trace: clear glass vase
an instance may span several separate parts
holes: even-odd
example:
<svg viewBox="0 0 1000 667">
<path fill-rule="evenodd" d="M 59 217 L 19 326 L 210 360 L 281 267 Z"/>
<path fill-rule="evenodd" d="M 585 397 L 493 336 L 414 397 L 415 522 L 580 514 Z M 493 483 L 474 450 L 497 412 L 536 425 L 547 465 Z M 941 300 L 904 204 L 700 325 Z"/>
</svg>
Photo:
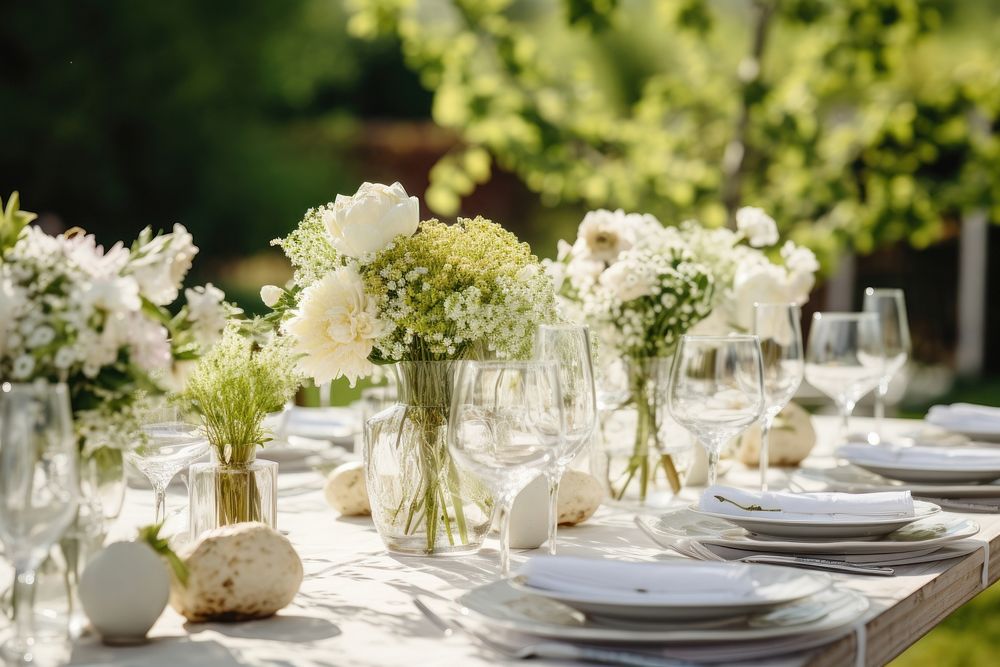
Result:
<svg viewBox="0 0 1000 667">
<path fill-rule="evenodd" d="M 667 394 L 671 361 L 669 357 L 627 358 L 614 361 L 604 371 L 599 392 L 599 416 L 598 443 L 591 460 L 592 471 L 604 484 L 610 502 L 635 508 L 658 508 L 666 506 L 680 490 L 685 472 L 690 465 L 693 452 L 690 439 L 670 418 L 667 405 Z"/>
<path fill-rule="evenodd" d="M 260 522 L 276 529 L 277 509 L 277 478 L 278 466 L 276 462 L 256 459 L 256 446 L 227 447 L 224 451 L 224 459 L 219 457 L 217 449 L 213 448 L 210 462 L 192 464 L 189 469 L 189 522 L 191 539 L 196 539 L 205 531 L 227 525 L 248 522 Z"/>
<path fill-rule="evenodd" d="M 479 479 L 456 465 L 449 454 L 447 441 L 452 382 L 451 372 L 456 362 L 400 362 L 394 366 L 398 390 L 398 402 L 368 419 L 365 425 L 364 457 L 367 487 L 375 526 L 389 552 L 416 555 L 440 554 L 455 555 L 478 551 L 489 529 L 493 505 L 489 492 Z"/>
<path fill-rule="evenodd" d="M 84 633 L 88 623 L 78 596 L 79 580 L 86 563 L 103 545 L 111 525 L 121 512 L 126 487 L 123 455 L 120 449 L 107 446 L 80 455 L 79 468 L 80 500 L 72 523 L 51 551 L 49 556 L 38 571 L 36 582 L 36 605 L 39 635 L 46 638 L 57 637 L 67 633 L 74 638 Z"/>
</svg>

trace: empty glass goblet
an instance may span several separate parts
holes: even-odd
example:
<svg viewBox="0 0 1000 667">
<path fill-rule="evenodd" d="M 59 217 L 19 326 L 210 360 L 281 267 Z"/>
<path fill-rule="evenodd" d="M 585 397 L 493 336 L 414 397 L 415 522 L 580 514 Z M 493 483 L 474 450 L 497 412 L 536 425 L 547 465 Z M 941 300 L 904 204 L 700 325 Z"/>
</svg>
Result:
<svg viewBox="0 0 1000 667">
<path fill-rule="evenodd" d="M 561 445 L 554 463 L 545 470 L 549 494 L 549 513 L 548 550 L 551 556 L 557 553 L 556 539 L 558 524 L 558 496 L 560 480 L 572 462 L 591 440 L 597 423 L 596 395 L 591 354 L 591 345 L 588 327 L 575 325 L 541 325 L 537 331 L 535 345 L 535 358 L 544 361 L 551 361 L 557 364 L 562 395 L 564 426 Z"/>
<path fill-rule="evenodd" d="M 807 349 L 805 377 L 808 382 L 834 400 L 841 416 L 841 437 L 846 439 L 849 432 L 849 418 L 858 400 L 870 391 L 877 387 L 883 375 L 884 358 L 881 332 L 878 317 L 875 313 L 830 313 L 820 312 L 814 314 Z"/>
<path fill-rule="evenodd" d="M 126 453 L 127 460 L 141 472 L 152 485 L 155 496 L 155 523 L 162 523 L 166 517 L 166 488 L 175 475 L 209 453 L 209 443 L 198 426 L 185 420 L 181 411 L 174 406 L 163 406 L 150 411 L 146 417 L 142 429 L 145 438 Z"/>
<path fill-rule="evenodd" d="M 764 408 L 763 375 L 760 344 L 756 335 L 706 336 L 684 335 L 675 353 L 668 392 L 669 410 L 675 421 L 689 431 L 706 450 L 708 457 L 708 485 L 716 483 L 719 454 L 726 442 L 738 436 L 762 416 Z"/>
<path fill-rule="evenodd" d="M 804 356 L 800 322 L 801 316 L 798 305 L 785 303 L 755 303 L 754 332 L 760 340 L 762 359 L 765 411 L 761 423 L 761 436 L 759 465 L 762 491 L 767 491 L 767 474 L 769 455 L 769 434 L 775 418 L 794 396 L 803 378 L 804 370 Z"/>
<path fill-rule="evenodd" d="M 38 662 L 39 652 L 54 648 L 51 642 L 36 642 L 34 630 L 34 588 L 36 571 L 51 548 L 73 522 L 79 498 L 78 466 L 79 452 L 73 429 L 67 385 L 40 383 L 30 384 L 3 383 L 0 387 L 0 539 L 3 543 L 6 558 L 14 565 L 14 632 L 1 649 L 6 663 L 15 664 Z"/>
<path fill-rule="evenodd" d="M 554 362 L 526 361 L 488 361 L 463 363 L 456 374 L 448 432 L 449 450 L 458 464 L 470 470 L 491 487 L 500 513 L 500 567 L 502 576 L 508 576 L 510 569 L 509 547 L 510 511 L 517 494 L 535 477 L 558 459 L 563 427 L 563 403 L 560 389 L 558 365 Z"/>
<path fill-rule="evenodd" d="M 896 374 L 903 369 L 910 354 L 911 344 L 904 293 L 899 289 L 870 288 L 865 289 L 863 311 L 877 313 L 881 330 L 885 363 L 876 394 L 874 415 L 876 420 L 875 441 L 880 439 L 885 411 L 885 404 L 891 381 Z"/>
</svg>

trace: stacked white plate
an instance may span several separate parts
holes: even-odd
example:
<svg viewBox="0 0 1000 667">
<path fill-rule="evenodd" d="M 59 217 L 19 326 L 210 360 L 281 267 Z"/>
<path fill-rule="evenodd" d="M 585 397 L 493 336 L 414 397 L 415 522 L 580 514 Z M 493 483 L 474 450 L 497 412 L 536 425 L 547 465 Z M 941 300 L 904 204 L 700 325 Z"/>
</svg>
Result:
<svg viewBox="0 0 1000 667">
<path fill-rule="evenodd" d="M 858 593 L 834 586 L 829 576 L 819 573 L 762 565 L 684 562 L 630 563 L 593 560 L 592 576 L 574 579 L 572 566 L 564 578 L 549 576 L 517 575 L 511 580 L 484 585 L 462 596 L 458 602 L 492 631 L 503 630 L 546 639 L 586 643 L 642 645 L 665 656 L 709 662 L 736 658 L 765 657 L 828 643 L 843 635 L 862 618 L 869 606 L 867 599 Z M 625 577 L 618 574 L 621 567 L 627 568 Z M 582 561 L 558 557 L 559 561 Z M 649 581 L 647 586 L 630 584 Z"/>
<path fill-rule="evenodd" d="M 781 537 L 756 534 L 734 524 L 733 517 L 715 518 L 686 508 L 657 517 L 641 518 L 642 527 L 663 546 L 679 540 L 695 540 L 706 546 L 742 551 L 747 555 L 764 553 L 796 555 L 859 563 L 894 564 L 914 558 L 933 560 L 961 555 L 961 552 L 947 551 L 935 557 L 938 552 L 978 533 L 980 527 L 973 521 L 944 514 L 938 514 L 917 520 L 897 530 L 876 538 L 823 538 L 805 532 L 799 536 Z"/>
<path fill-rule="evenodd" d="M 854 465 L 887 478 L 913 483 L 946 484 L 984 484 L 1000 479 L 1000 450 L 993 447 L 955 446 L 913 446 L 848 444 L 837 449 L 836 454 Z"/>
<path fill-rule="evenodd" d="M 802 468 L 794 473 L 793 479 L 802 486 L 814 481 L 822 483 L 824 488 L 843 492 L 860 493 L 909 489 L 914 496 L 927 496 L 941 498 L 963 498 L 1000 499 L 1000 483 L 995 482 L 986 484 L 907 482 L 890 478 L 851 464 L 844 464 L 829 468 Z"/>
</svg>

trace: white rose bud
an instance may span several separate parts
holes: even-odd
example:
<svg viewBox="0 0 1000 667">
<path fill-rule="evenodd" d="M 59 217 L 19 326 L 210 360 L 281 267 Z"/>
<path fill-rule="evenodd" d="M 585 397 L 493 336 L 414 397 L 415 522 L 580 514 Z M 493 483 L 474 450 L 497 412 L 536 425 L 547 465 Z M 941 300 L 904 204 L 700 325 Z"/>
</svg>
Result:
<svg viewBox="0 0 1000 667">
<path fill-rule="evenodd" d="M 265 306 L 269 308 L 273 308 L 284 294 L 284 290 L 274 285 L 264 285 L 260 291 L 260 297 Z"/>
<path fill-rule="evenodd" d="M 356 259 L 383 249 L 397 236 L 411 236 L 416 232 L 419 221 L 419 204 L 417 198 L 408 196 L 401 184 L 397 182 L 390 186 L 365 182 L 353 196 L 338 195 L 332 207 L 322 213 L 322 220 L 330 236 L 333 247 L 341 254 Z"/>
<path fill-rule="evenodd" d="M 780 239 L 775 221 L 763 209 L 756 207 L 742 207 L 736 213 L 737 230 L 746 238 L 753 247 L 763 247 L 773 245 Z"/>
</svg>

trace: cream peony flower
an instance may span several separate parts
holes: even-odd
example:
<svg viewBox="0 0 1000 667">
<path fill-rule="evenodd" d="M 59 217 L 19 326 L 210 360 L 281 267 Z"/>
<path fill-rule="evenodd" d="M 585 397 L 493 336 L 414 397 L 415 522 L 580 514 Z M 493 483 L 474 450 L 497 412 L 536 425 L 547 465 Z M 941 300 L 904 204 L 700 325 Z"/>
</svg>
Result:
<svg viewBox="0 0 1000 667">
<path fill-rule="evenodd" d="M 353 196 L 338 195 L 332 207 L 323 211 L 322 216 L 323 223 L 329 233 L 332 245 L 340 254 L 357 259 L 383 249 L 398 235 L 411 236 L 416 232 L 419 221 L 419 204 L 417 198 L 408 196 L 401 184 L 396 182 L 389 186 L 364 182 Z"/>
<path fill-rule="evenodd" d="M 779 236 L 776 222 L 763 209 L 756 207 L 742 207 L 736 213 L 737 230 L 747 239 L 751 246 L 759 248 L 773 245 L 778 242 Z"/>
<path fill-rule="evenodd" d="M 661 229 L 662 225 L 653 216 L 646 214 L 627 214 L 621 209 L 613 211 L 598 209 L 587 213 L 579 227 L 577 240 L 573 248 L 575 255 L 594 261 L 609 264 L 614 263 L 622 252 L 629 250 L 648 229 Z"/>
<path fill-rule="evenodd" d="M 387 333 L 390 325 L 379 318 L 375 301 L 367 295 L 361 275 L 352 267 L 341 267 L 330 273 L 320 281 L 309 286 L 302 293 L 298 308 L 284 326 L 285 332 L 293 337 L 296 350 L 302 357 L 298 365 L 304 374 L 311 376 L 318 385 L 340 377 L 347 377 L 353 387 L 359 377 L 368 376 L 374 368 L 369 359 L 375 340 Z"/>
</svg>

